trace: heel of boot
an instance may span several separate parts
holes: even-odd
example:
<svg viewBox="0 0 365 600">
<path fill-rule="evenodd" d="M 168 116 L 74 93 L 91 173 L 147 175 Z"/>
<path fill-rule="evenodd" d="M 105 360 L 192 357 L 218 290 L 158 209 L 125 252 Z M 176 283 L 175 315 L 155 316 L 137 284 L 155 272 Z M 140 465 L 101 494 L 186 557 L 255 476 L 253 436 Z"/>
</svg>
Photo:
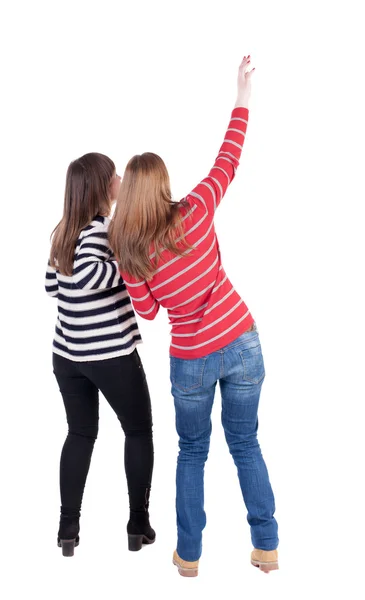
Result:
<svg viewBox="0 0 365 600">
<path fill-rule="evenodd" d="M 144 535 L 138 535 L 128 534 L 128 549 L 131 551 L 138 551 L 142 549 Z"/>
<path fill-rule="evenodd" d="M 76 539 L 70 540 L 64 540 L 60 539 L 59 545 L 62 549 L 62 555 L 66 557 L 70 557 L 74 556 L 74 550 L 76 542 Z"/>
</svg>

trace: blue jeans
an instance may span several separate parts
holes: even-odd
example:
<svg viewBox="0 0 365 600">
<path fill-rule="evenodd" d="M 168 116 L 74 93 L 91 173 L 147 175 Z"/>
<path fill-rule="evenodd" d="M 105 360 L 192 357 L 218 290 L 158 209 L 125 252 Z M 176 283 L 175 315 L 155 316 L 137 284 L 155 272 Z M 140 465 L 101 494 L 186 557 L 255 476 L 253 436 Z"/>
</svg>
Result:
<svg viewBox="0 0 365 600">
<path fill-rule="evenodd" d="M 228 447 L 236 465 L 243 498 L 248 512 L 247 519 L 251 529 L 251 537 L 254 548 L 266 550 L 276 549 L 278 544 L 277 522 L 274 517 L 275 502 L 266 467 L 257 438 L 259 399 L 265 372 L 258 332 L 254 330 L 246 333 L 224 348 L 202 358 L 187 360 L 170 356 L 171 379 L 176 415 L 176 427 L 179 438 L 179 452 L 176 476 L 176 502 L 178 538 L 177 551 L 181 558 L 188 561 L 199 560 L 202 550 L 202 532 L 206 523 L 204 507 L 204 468 L 209 449 L 211 430 L 211 416 L 216 384 L 219 380 L 222 400 L 222 422 Z"/>
</svg>

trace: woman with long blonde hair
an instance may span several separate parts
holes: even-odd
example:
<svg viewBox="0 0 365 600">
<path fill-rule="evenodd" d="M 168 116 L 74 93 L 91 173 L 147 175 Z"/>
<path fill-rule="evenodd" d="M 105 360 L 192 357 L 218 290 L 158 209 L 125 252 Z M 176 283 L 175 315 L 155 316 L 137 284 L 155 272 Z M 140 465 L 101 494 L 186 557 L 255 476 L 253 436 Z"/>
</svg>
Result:
<svg viewBox="0 0 365 600">
<path fill-rule="evenodd" d="M 172 327 L 170 352 L 171 378 L 180 448 L 176 477 L 177 542 L 173 560 L 182 576 L 196 576 L 202 549 L 202 534 L 206 521 L 204 506 L 204 466 L 208 455 L 211 431 L 211 414 L 216 384 L 220 384 L 222 400 L 222 421 L 228 446 L 237 467 L 239 480 L 248 515 L 254 549 L 251 556 L 251 563 L 266 572 L 278 568 L 277 546 L 278 540 L 274 498 L 265 464 L 257 438 L 259 396 L 265 373 L 259 337 L 253 317 L 227 277 L 222 265 L 214 224 L 215 212 L 236 172 L 245 138 L 249 113 L 248 107 L 251 85 L 250 57 L 245 57 L 239 67 L 237 99 L 223 143 L 210 173 L 180 203 L 172 200 L 168 173 L 162 158 L 152 153 L 134 156 L 126 167 L 109 233 L 109 239 L 137 313 L 147 319 L 154 319 L 161 305 L 167 309 Z M 234 523 L 242 517 L 235 515 L 231 521 L 234 535 Z"/>
</svg>

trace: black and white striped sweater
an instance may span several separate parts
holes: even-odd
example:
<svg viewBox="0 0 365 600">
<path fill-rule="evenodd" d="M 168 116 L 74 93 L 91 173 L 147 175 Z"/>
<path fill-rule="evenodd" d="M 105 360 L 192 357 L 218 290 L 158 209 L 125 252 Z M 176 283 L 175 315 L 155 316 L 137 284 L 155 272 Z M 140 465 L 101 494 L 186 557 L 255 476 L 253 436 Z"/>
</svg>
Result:
<svg viewBox="0 0 365 600">
<path fill-rule="evenodd" d="M 128 292 L 119 273 L 118 266 L 108 243 L 107 234 L 110 219 L 97 215 L 90 225 L 81 231 L 75 250 L 73 276 L 64 276 L 48 264 L 46 275 L 46 290 L 49 295 L 58 299 L 58 313 L 53 348 L 55 353 L 74 361 L 87 361 L 108 359 L 131 353 L 137 344 L 142 342 Z"/>
</svg>

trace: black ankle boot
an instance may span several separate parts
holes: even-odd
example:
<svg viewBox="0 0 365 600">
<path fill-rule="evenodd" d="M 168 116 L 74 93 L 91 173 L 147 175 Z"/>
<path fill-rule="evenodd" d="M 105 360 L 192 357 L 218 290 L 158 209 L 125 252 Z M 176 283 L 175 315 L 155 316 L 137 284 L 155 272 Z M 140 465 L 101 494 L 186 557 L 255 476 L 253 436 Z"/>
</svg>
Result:
<svg viewBox="0 0 365 600">
<path fill-rule="evenodd" d="M 62 555 L 68 557 L 74 555 L 74 548 L 79 545 L 79 534 L 80 528 L 79 521 L 80 515 L 79 511 L 61 511 L 60 523 L 57 542 L 58 546 L 62 548 Z"/>
<path fill-rule="evenodd" d="M 142 506 L 136 509 L 130 509 L 130 518 L 127 525 L 128 543 L 128 547 L 130 551 L 139 551 L 142 547 L 143 544 L 151 544 L 155 541 L 156 533 L 150 525 L 148 507 L 149 509 L 149 488 L 146 493 L 144 502 Z"/>
</svg>

